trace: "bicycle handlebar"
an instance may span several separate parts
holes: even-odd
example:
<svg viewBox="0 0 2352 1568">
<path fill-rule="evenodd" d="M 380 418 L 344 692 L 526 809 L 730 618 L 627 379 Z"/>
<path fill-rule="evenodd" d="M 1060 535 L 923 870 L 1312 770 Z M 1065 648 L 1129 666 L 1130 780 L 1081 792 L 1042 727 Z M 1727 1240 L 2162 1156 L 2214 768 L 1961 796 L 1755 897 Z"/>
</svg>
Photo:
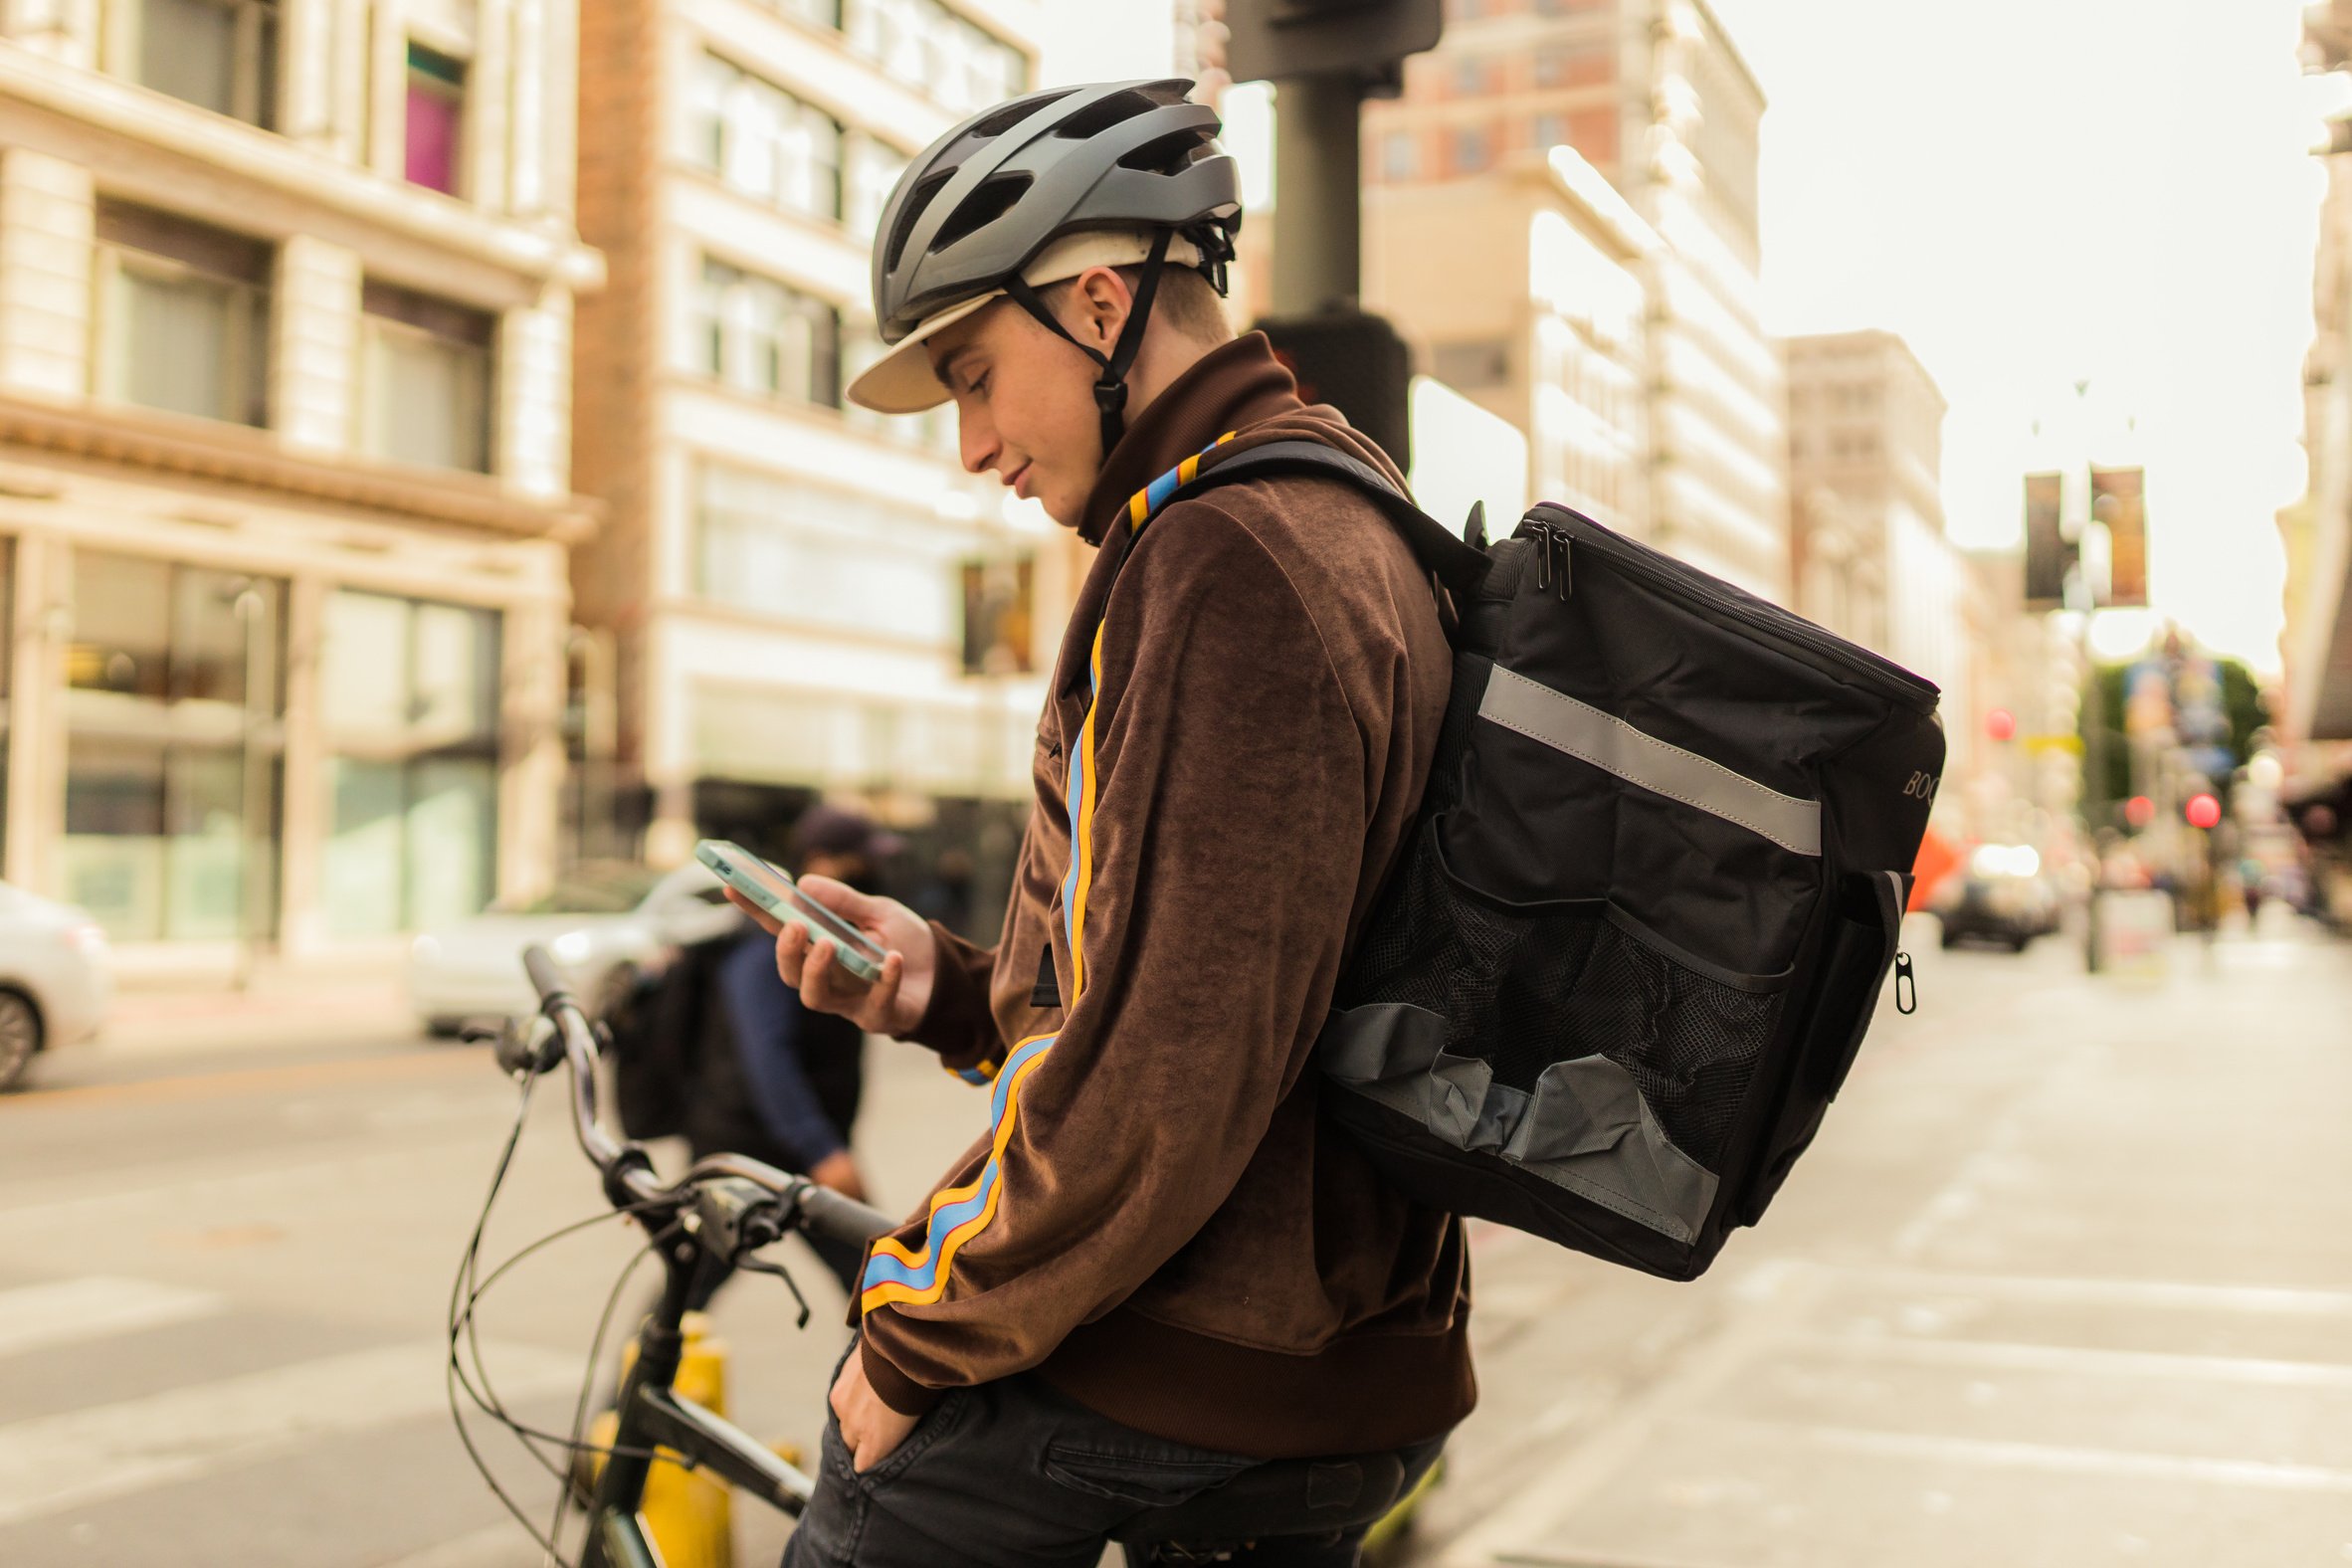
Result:
<svg viewBox="0 0 2352 1568">
<path fill-rule="evenodd" d="M 748 1181 L 781 1199 L 788 1219 L 816 1235 L 858 1246 L 895 1229 L 895 1222 L 876 1210 L 808 1180 L 741 1155 L 719 1153 L 697 1161 L 675 1185 L 660 1182 L 641 1144 L 615 1139 L 600 1121 L 597 1072 L 602 1054 L 593 1030 L 555 962 L 541 945 L 525 946 L 521 960 L 570 1070 L 572 1112 L 581 1149 L 606 1178 L 607 1192 L 617 1206 L 688 1203 L 703 1184 L 723 1177 Z M 552 1055 L 525 1052 L 499 1058 L 512 1071 L 529 1074 L 553 1069 Z"/>
</svg>

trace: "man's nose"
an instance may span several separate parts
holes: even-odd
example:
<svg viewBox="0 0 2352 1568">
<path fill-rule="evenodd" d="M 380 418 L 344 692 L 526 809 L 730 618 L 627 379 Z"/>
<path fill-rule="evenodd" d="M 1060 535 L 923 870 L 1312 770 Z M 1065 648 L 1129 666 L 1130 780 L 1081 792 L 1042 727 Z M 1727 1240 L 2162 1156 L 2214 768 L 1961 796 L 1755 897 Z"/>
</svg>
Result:
<svg viewBox="0 0 2352 1568">
<path fill-rule="evenodd" d="M 992 427 L 985 417 L 972 412 L 959 411 L 959 446 L 962 463 L 967 472 L 977 475 L 985 472 L 998 460 L 1000 447 Z"/>
</svg>

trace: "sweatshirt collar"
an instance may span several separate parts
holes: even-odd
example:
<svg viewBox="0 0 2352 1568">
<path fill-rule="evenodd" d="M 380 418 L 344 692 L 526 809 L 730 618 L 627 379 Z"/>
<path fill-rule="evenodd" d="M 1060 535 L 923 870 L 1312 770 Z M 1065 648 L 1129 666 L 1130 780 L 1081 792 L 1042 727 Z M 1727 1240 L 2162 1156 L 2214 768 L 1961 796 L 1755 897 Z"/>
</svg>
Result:
<svg viewBox="0 0 2352 1568">
<path fill-rule="evenodd" d="M 1089 543 L 1099 544 L 1109 524 L 1123 514 L 1132 494 L 1222 435 L 1303 407 L 1291 375 L 1276 359 L 1265 334 L 1252 331 L 1214 349 L 1193 364 L 1136 415 L 1106 461 L 1086 500 L 1079 532 Z"/>
</svg>

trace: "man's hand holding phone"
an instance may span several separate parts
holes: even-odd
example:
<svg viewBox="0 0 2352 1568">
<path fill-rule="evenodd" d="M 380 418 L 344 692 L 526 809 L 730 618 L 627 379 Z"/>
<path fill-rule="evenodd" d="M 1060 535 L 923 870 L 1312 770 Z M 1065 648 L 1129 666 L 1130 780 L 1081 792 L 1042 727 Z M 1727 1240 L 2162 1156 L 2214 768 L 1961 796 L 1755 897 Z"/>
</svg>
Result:
<svg viewBox="0 0 2352 1568">
<path fill-rule="evenodd" d="M 928 1007 L 936 964 L 935 942 L 927 922 L 900 902 L 861 892 L 833 879 L 811 876 L 796 882 L 799 890 L 861 931 L 886 953 L 880 978 L 869 984 L 838 963 L 832 939 L 812 936 L 804 925 L 778 918 L 733 886 L 726 887 L 727 897 L 777 938 L 776 957 L 779 974 L 812 1009 L 847 1017 L 871 1032 L 899 1038 L 912 1031 Z"/>
</svg>

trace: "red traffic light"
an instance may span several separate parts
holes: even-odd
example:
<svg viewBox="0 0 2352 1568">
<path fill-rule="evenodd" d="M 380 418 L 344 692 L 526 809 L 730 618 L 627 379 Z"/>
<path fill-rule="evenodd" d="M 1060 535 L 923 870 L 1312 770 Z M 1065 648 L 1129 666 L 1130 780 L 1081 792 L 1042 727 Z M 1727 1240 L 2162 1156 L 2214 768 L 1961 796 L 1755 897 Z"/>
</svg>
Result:
<svg viewBox="0 0 2352 1568">
<path fill-rule="evenodd" d="M 2130 798 L 2124 805 L 2124 816 L 2129 826 L 2136 830 L 2146 828 L 2153 820 L 2156 813 L 2156 805 L 2152 798 L 2143 795 Z"/>
<path fill-rule="evenodd" d="M 2210 793 L 2199 793 L 2191 798 L 2184 806 L 2184 815 L 2190 826 L 2203 830 L 2212 830 L 2220 824 L 2222 817 L 2222 807 L 2217 797 Z"/>
<path fill-rule="evenodd" d="M 2006 742 L 2014 738 L 2017 731 L 2017 720 L 2013 712 L 2004 708 L 1993 708 L 1986 715 L 1986 729 L 1990 738 L 1997 742 Z"/>
</svg>

